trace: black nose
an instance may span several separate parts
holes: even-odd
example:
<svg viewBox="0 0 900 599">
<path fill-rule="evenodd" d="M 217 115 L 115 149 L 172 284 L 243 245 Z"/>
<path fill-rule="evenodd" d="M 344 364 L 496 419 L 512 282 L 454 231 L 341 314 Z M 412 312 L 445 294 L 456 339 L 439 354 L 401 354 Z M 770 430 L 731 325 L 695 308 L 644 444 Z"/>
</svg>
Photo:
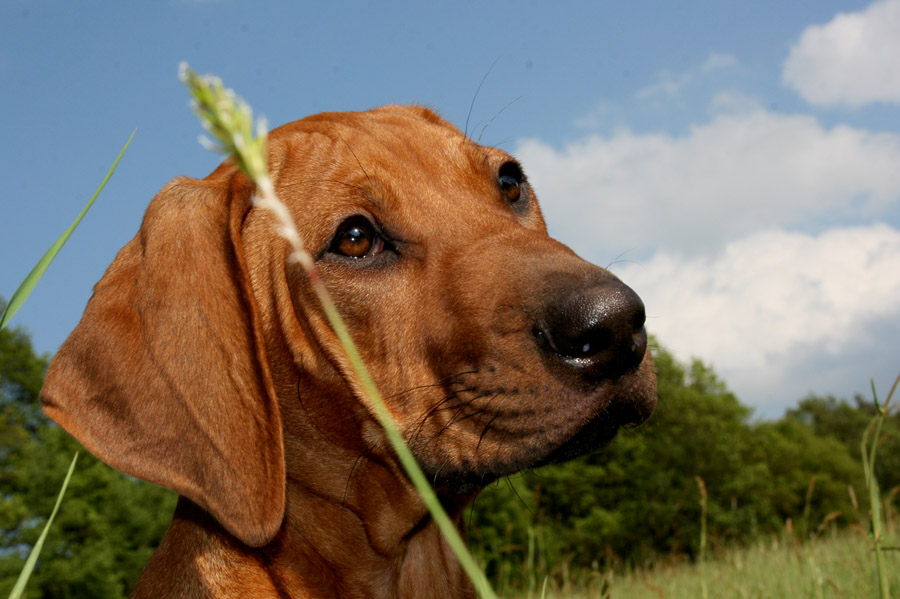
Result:
<svg viewBox="0 0 900 599">
<path fill-rule="evenodd" d="M 593 381 L 617 377 L 636 368 L 641 362 L 646 351 L 645 311 L 643 303 L 633 290 L 617 279 L 610 277 L 591 285 L 568 290 L 562 289 L 556 299 L 548 304 L 534 331 L 545 349 L 585 378 Z"/>
</svg>

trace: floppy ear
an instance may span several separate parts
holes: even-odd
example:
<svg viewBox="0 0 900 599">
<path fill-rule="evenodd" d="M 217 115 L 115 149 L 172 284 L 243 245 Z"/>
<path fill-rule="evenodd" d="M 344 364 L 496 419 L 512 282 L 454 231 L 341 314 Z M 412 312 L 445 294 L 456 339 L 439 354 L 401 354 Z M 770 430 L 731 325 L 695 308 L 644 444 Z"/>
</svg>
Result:
<svg viewBox="0 0 900 599">
<path fill-rule="evenodd" d="M 221 168 L 206 180 L 176 179 L 152 200 L 138 234 L 123 248 L 95 288 L 81 321 L 53 359 L 41 394 L 45 412 L 98 457 L 126 473 L 175 490 L 212 514 L 228 531 L 250 546 L 263 546 L 279 531 L 284 513 L 285 481 L 281 418 L 266 359 L 259 320 L 240 243 L 240 225 L 250 205 L 250 187 L 242 177 Z"/>
</svg>

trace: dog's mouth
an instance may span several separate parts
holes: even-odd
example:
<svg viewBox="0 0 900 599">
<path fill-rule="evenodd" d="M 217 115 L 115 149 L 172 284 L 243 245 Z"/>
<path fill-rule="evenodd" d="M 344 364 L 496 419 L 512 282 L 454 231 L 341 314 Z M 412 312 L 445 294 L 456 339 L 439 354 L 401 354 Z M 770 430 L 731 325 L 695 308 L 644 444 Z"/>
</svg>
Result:
<svg viewBox="0 0 900 599">
<path fill-rule="evenodd" d="M 455 468 L 451 467 L 445 462 L 436 468 L 426 459 L 425 470 L 436 490 L 443 496 L 457 496 L 475 493 L 495 480 L 521 471 L 565 462 L 590 453 L 601 450 L 611 443 L 621 429 L 636 426 L 640 423 L 616 414 L 619 410 L 609 410 L 586 424 L 567 440 L 542 457 L 536 459 L 534 453 L 526 452 L 510 461 L 500 461 L 488 463 L 473 463 Z"/>
<path fill-rule="evenodd" d="M 469 413 L 459 412 L 452 424 L 443 424 L 435 435 L 416 436 L 411 444 L 414 453 L 434 486 L 445 495 L 475 492 L 496 479 L 524 470 L 562 462 L 602 449 L 614 440 L 621 428 L 633 428 L 648 419 L 655 406 L 655 383 L 652 373 L 652 366 L 648 363 L 640 369 L 590 392 L 569 390 L 556 397 L 554 402 L 561 410 L 545 411 L 547 399 L 532 398 L 530 406 L 519 405 L 518 411 L 498 410 L 503 404 L 501 400 L 485 401 L 486 405 L 468 406 Z M 434 442 L 437 437 L 447 440 L 450 435 L 457 443 L 443 444 Z M 572 423 L 583 418 L 585 422 L 579 426 Z"/>
<path fill-rule="evenodd" d="M 568 461 L 580 456 L 603 449 L 613 441 L 621 428 L 632 428 L 642 423 L 649 415 L 638 408 L 636 403 L 615 402 L 579 430 L 575 434 L 537 463 L 536 467 Z"/>
</svg>

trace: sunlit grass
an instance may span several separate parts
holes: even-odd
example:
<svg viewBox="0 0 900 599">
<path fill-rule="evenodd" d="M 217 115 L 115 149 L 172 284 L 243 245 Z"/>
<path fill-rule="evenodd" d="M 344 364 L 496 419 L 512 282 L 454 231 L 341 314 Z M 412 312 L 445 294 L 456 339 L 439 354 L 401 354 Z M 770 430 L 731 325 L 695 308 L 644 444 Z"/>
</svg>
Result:
<svg viewBox="0 0 900 599">
<path fill-rule="evenodd" d="M 866 482 L 870 497 L 871 513 L 871 540 L 874 547 L 875 557 L 879 579 L 879 589 L 881 599 L 891 599 L 889 574 L 892 570 L 885 564 L 885 529 L 880 488 L 875 473 L 875 465 L 877 454 L 879 438 L 883 423 L 889 412 L 891 400 L 900 382 L 899 374 L 882 406 L 879 401 L 873 380 L 872 384 L 873 398 L 877 414 L 872 420 L 863 435 L 860 448 Z"/>
<path fill-rule="evenodd" d="M 837 532 L 833 530 L 823 536 L 802 544 L 793 540 L 777 539 L 740 549 L 729 550 L 701 564 L 682 563 L 656 566 L 629 573 L 594 572 L 589 580 L 576 585 L 564 578 L 563 568 L 549 578 L 547 597 L 551 599 L 699 599 L 706 584 L 710 597 L 725 599 L 875 598 L 879 596 L 878 576 L 871 543 L 861 535 L 850 531 Z M 894 596 L 900 591 L 900 551 L 885 552 L 886 571 Z M 538 595 L 498 588 L 499 594 L 510 599 L 535 599 Z"/>
</svg>

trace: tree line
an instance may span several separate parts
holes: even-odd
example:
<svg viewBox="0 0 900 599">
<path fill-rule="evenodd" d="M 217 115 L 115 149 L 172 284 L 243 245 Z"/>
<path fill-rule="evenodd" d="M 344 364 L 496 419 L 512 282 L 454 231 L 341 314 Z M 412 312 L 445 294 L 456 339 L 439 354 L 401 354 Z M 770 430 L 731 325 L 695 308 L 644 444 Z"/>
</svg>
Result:
<svg viewBox="0 0 900 599">
<path fill-rule="evenodd" d="M 707 491 L 707 545 L 712 549 L 784 534 L 787 521 L 798 539 L 813 535 L 823 526 L 865 525 L 868 503 L 860 461 L 859 438 L 874 413 L 874 406 L 859 396 L 851 402 L 830 397 L 806 397 L 777 421 L 759 421 L 727 388 L 710 367 L 697 360 L 686 365 L 678 363 L 663 347 L 654 350 L 659 386 L 659 407 L 650 421 L 638 429 L 623 431 L 609 448 L 570 463 L 539 469 L 501 480 L 486 489 L 467 512 L 465 526 L 470 542 L 490 574 L 522 571 L 522 564 L 539 559 L 586 571 L 610 567 L 649 564 L 663 558 L 698 556 L 701 523 L 700 480 Z M 26 597 L 121 597 L 127 594 L 169 523 L 176 499 L 171 492 L 116 472 L 82 450 L 79 464 L 27 590 Z M 38 395 L 49 358 L 36 354 L 24 329 L 0 329 L 0 597 L 8 594 L 52 507 L 69 462 L 80 445 L 41 414 Z M 900 419 L 895 414 L 885 422 L 875 471 L 885 495 L 895 508 L 900 484 Z"/>
</svg>

